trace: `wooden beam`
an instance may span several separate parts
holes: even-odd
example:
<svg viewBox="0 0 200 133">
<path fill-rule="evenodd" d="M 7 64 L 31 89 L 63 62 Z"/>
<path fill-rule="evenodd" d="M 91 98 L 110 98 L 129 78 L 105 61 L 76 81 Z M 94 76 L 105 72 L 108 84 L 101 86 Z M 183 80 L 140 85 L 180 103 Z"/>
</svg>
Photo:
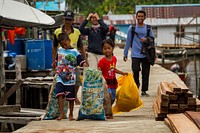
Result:
<svg viewBox="0 0 200 133">
<path fill-rule="evenodd" d="M 0 122 L 5 123 L 9 123 L 24 124 L 28 124 L 28 122 L 35 120 L 35 121 L 39 121 L 40 119 L 41 118 L 33 117 L 8 117 L 0 116 Z"/>
<path fill-rule="evenodd" d="M 190 90 L 189 89 L 185 84 L 184 82 L 180 81 L 174 81 L 171 83 L 173 83 L 180 87 L 182 91 L 182 92 L 186 93 Z"/>
<path fill-rule="evenodd" d="M 35 114 L 31 113 L 19 112 L 8 112 L 6 113 L 2 113 L 1 116 L 12 117 L 40 117 L 45 114 Z"/>
<path fill-rule="evenodd" d="M 169 86 L 172 91 L 177 94 L 177 93 L 181 93 L 181 88 L 172 82 L 173 83 L 168 83 Z"/>
<path fill-rule="evenodd" d="M 2 38 L 1 29 L 0 32 L 0 97 L 1 95 L 1 90 L 5 85 L 5 72 L 4 65 L 3 50 L 3 45 Z"/>
<path fill-rule="evenodd" d="M 0 114 L 4 113 L 13 112 L 20 112 L 21 108 L 21 106 L 19 105 L 2 105 L 4 106 L 0 106 Z"/>
<path fill-rule="evenodd" d="M 163 93 L 166 94 L 174 94 L 170 87 L 169 88 L 169 84 L 166 82 L 161 82 L 160 85 Z"/>
<path fill-rule="evenodd" d="M 21 68 L 21 64 L 20 59 L 16 57 L 15 61 L 16 61 L 15 69 L 16 71 L 16 79 L 18 80 L 22 80 Z M 19 104 L 20 106 L 21 102 L 21 94 L 20 89 L 17 89 L 16 92 L 16 104 Z"/>
<path fill-rule="evenodd" d="M 12 86 L 1 98 L 0 101 L 0 105 L 2 105 L 6 102 L 7 98 L 11 96 L 17 89 L 19 89 L 23 82 L 20 80 L 18 81 L 17 82 L 17 83 Z"/>
<path fill-rule="evenodd" d="M 178 114 L 168 114 L 167 117 L 169 120 L 171 127 L 172 125 L 175 130 L 175 132 L 180 133 L 199 133 L 199 130 L 197 126 L 189 119 L 182 113 Z"/>
</svg>

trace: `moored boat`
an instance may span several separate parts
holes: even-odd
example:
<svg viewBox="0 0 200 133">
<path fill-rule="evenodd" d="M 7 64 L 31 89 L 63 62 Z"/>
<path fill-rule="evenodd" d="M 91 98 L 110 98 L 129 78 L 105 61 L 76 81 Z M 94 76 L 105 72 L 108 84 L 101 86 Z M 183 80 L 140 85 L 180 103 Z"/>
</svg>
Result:
<svg viewBox="0 0 200 133">
<path fill-rule="evenodd" d="M 157 58 L 156 60 L 156 64 L 158 64 L 165 68 L 169 70 L 171 70 L 172 65 L 177 64 L 178 65 L 181 72 L 184 72 L 185 68 L 186 68 L 190 61 L 188 58 L 181 59 L 176 61 L 174 60 L 165 60 L 163 63 L 161 59 Z"/>
</svg>

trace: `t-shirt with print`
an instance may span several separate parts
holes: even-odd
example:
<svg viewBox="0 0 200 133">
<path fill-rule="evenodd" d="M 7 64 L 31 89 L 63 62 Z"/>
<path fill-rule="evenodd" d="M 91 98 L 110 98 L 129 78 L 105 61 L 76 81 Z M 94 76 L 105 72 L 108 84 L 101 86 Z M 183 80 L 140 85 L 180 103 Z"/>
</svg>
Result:
<svg viewBox="0 0 200 133">
<path fill-rule="evenodd" d="M 116 89 L 117 85 L 116 74 L 116 68 L 117 58 L 114 56 L 112 56 L 112 60 L 111 61 L 107 60 L 104 56 L 98 63 L 98 67 L 101 68 L 102 74 L 106 81 L 108 86 L 108 88 Z"/>
<path fill-rule="evenodd" d="M 84 62 L 83 58 L 82 57 L 78 51 L 77 49 L 73 48 L 69 49 L 65 49 L 61 47 L 58 50 L 58 57 L 57 74 L 56 80 L 57 84 L 59 82 L 63 84 L 64 85 L 69 85 L 67 86 L 75 85 L 76 79 L 76 68 L 78 65 L 82 66 Z"/>
</svg>

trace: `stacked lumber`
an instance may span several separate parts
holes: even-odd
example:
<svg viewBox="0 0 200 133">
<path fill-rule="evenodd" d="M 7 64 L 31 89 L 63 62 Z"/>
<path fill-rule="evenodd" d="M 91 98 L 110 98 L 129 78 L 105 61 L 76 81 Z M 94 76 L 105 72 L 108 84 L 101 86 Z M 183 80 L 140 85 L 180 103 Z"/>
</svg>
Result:
<svg viewBox="0 0 200 133">
<path fill-rule="evenodd" d="M 200 131 L 200 112 L 188 111 L 184 112 L 186 113 L 172 114 L 167 114 L 167 118 L 164 119 L 165 124 L 170 128 L 173 133 L 199 133 Z"/>
<path fill-rule="evenodd" d="M 161 82 L 158 87 L 157 91 L 157 95 L 156 99 L 153 103 L 153 107 L 155 118 L 155 120 L 162 121 L 166 118 L 167 114 L 182 113 L 183 113 L 186 111 L 200 111 L 200 101 L 193 96 L 192 92 L 190 92 L 188 87 L 181 81 L 174 81 L 170 83 L 166 82 Z"/>
</svg>

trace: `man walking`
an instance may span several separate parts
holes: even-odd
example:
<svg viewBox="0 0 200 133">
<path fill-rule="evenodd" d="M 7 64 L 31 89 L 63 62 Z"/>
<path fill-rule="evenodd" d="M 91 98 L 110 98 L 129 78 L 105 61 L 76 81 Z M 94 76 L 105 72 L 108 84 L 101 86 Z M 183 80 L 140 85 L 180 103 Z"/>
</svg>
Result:
<svg viewBox="0 0 200 133">
<path fill-rule="evenodd" d="M 127 38 L 124 50 L 124 60 L 126 63 L 128 55 L 128 50 L 130 47 L 131 45 L 131 51 L 132 65 L 133 77 L 139 89 L 140 85 L 139 78 L 139 73 L 141 70 L 142 76 L 142 85 L 141 89 L 142 91 L 141 95 L 144 96 L 149 96 L 148 92 L 147 94 L 148 89 L 149 79 L 150 68 L 150 64 L 145 54 L 143 53 L 141 53 L 142 47 L 145 44 L 143 43 L 147 43 L 149 40 L 147 36 L 147 30 L 148 26 L 144 23 L 145 18 L 146 20 L 146 15 L 145 11 L 139 10 L 136 14 L 137 24 L 136 24 L 133 32 L 132 28 L 132 25 L 129 27 L 128 32 Z M 153 33 L 151 28 L 150 27 L 149 36 L 149 37 L 153 39 L 154 38 Z M 141 69 L 140 67 L 141 64 Z"/>
</svg>

